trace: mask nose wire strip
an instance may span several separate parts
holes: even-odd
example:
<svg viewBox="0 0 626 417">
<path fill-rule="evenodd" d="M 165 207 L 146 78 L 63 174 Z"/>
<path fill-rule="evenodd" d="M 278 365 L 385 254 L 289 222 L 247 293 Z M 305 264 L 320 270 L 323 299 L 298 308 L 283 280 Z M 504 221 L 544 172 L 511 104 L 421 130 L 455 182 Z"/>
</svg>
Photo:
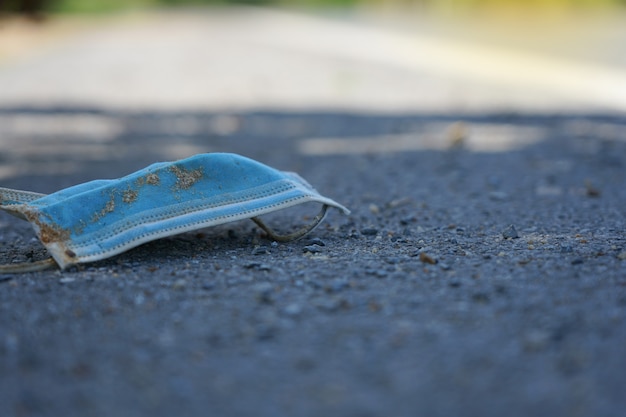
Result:
<svg viewBox="0 0 626 417">
<path fill-rule="evenodd" d="M 290 234 L 282 235 L 277 234 L 273 231 L 267 226 L 257 217 L 251 218 L 270 238 L 276 241 L 281 242 L 287 242 L 299 239 L 303 237 L 309 233 L 313 230 L 322 222 L 326 215 L 327 210 L 330 205 L 324 204 L 321 210 L 317 216 L 313 219 L 312 223 Z"/>
<path fill-rule="evenodd" d="M 40 271 L 48 269 L 57 266 L 56 262 L 52 257 L 40 261 L 32 262 L 27 262 L 12 264 L 0 264 L 0 274 L 15 273 L 24 273 Z"/>
</svg>

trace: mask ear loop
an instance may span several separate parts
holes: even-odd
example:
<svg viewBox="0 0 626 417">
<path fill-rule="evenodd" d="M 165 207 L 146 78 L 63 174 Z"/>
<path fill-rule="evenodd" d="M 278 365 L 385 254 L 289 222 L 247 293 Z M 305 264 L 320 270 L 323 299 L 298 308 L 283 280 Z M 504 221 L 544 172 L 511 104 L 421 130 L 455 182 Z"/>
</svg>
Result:
<svg viewBox="0 0 626 417">
<path fill-rule="evenodd" d="M 37 199 L 45 196 L 45 194 L 31 192 L 11 189 L 0 187 L 0 204 L 1 208 L 10 214 L 25 220 L 24 214 L 11 206 L 17 207 L 24 203 L 28 203 Z M 35 272 L 45 270 L 57 266 L 56 261 L 51 257 L 43 260 L 32 262 L 27 262 L 11 264 L 0 264 L 0 274 L 21 273 Z"/>
<path fill-rule="evenodd" d="M 273 231 L 267 226 L 257 217 L 250 218 L 271 238 L 276 241 L 281 242 L 286 242 L 293 241 L 299 239 L 303 237 L 312 231 L 322 222 L 326 215 L 327 210 L 330 205 L 324 204 L 319 214 L 313 219 L 312 223 L 290 234 L 282 235 L 277 234 Z"/>
<path fill-rule="evenodd" d="M 53 267 L 57 266 L 56 261 L 51 257 L 46 259 L 38 261 L 32 262 L 27 262 L 12 264 L 0 264 L 0 274 L 19 273 L 24 273 L 40 271 L 46 270 Z"/>
</svg>

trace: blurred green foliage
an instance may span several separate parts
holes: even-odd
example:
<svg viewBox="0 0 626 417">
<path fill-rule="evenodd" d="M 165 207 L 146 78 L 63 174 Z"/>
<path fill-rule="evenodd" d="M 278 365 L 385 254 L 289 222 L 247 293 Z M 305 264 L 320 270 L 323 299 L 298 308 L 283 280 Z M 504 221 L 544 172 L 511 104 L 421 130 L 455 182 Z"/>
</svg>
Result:
<svg viewBox="0 0 626 417">
<path fill-rule="evenodd" d="M 241 4 L 246 5 L 273 5 L 314 6 L 350 6 L 362 2 L 358 0 L 298 0 L 294 1 L 278 0 L 0 0 L 0 12 L 30 12 L 34 11 L 43 12 L 82 13 L 103 13 L 122 10 L 147 8 L 148 7 L 205 6 L 215 5 L 220 6 Z"/>
<path fill-rule="evenodd" d="M 597 8 L 607 6 L 626 5 L 626 0 L 0 0 L 0 11 L 27 11 L 77 13 L 102 13 L 120 10 L 135 9 L 151 7 L 199 6 L 210 5 L 234 5 L 238 4 L 257 5 L 303 6 L 320 7 L 328 6 L 339 7 L 346 7 L 365 4 L 403 7 L 419 5 L 436 9 L 451 9 L 468 10 L 480 8 L 509 7 L 530 7 L 569 8 L 574 7 Z"/>
</svg>

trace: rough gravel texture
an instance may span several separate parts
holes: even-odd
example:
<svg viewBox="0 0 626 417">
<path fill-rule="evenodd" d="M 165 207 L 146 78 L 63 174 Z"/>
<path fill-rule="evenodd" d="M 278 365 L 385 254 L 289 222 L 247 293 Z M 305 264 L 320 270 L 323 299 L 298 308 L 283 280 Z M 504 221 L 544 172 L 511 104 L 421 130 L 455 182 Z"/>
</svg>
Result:
<svg viewBox="0 0 626 417">
<path fill-rule="evenodd" d="M 104 117 L 123 126 L 104 148 L 96 140 L 75 154 L 66 150 L 64 137 L 47 136 L 48 155 L 2 152 L 0 166 L 32 174 L 6 177 L 1 185 L 46 193 L 89 179 L 119 177 L 153 162 L 171 158 L 171 144 L 193 151 L 224 151 L 240 153 L 280 169 L 298 172 L 321 192 L 352 209 L 350 217 L 333 211 L 322 226 L 302 241 L 278 244 L 267 241 L 252 222 L 241 222 L 149 243 L 112 259 L 65 270 L 0 276 L 0 415 L 5 416 L 340 416 L 618 416 L 626 410 L 626 185 L 626 119 L 615 115 L 451 114 L 409 114 L 403 115 L 293 112 L 175 113 L 108 112 L 97 108 L 3 108 L 0 116 Z M 39 259 L 45 254 L 26 223 L 1 214 L 0 261 Z M 503 129 L 516 139 L 532 128 L 539 140 L 520 148 L 498 152 L 471 151 L 467 145 L 490 129 Z M 346 151 L 320 155 L 305 151 L 310 138 L 342 138 L 355 144 Z M 267 222 L 285 232 L 307 221 L 311 214 L 297 211 L 272 216 Z M 374 136 L 391 144 L 397 135 L 406 135 L 417 150 L 385 151 L 384 146 L 368 151 Z M 427 126 L 438 126 L 442 149 L 418 149 L 432 136 Z M 463 134 L 450 134 L 461 120 Z"/>
</svg>

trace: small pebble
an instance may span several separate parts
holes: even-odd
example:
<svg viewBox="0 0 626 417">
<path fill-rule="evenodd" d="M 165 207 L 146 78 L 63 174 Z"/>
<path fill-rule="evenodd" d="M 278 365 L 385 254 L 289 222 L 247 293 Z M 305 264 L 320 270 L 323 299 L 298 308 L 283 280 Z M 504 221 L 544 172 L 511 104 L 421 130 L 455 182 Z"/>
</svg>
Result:
<svg viewBox="0 0 626 417">
<path fill-rule="evenodd" d="M 134 302 L 135 306 L 139 306 L 143 305 L 145 301 L 145 297 L 144 293 L 141 292 L 135 295 Z"/>
<path fill-rule="evenodd" d="M 550 333 L 539 329 L 535 329 L 526 334 L 523 338 L 522 342 L 524 350 L 532 352 L 533 351 L 538 351 L 542 350 L 548 346 L 551 339 Z"/>
<path fill-rule="evenodd" d="M 181 290 L 185 288 L 187 284 L 187 282 L 186 280 L 181 278 L 174 281 L 172 285 L 172 289 L 177 290 Z"/>
<path fill-rule="evenodd" d="M 313 245 L 308 245 L 303 247 L 303 252 L 305 253 L 309 253 L 316 254 L 321 252 L 322 250 L 321 246 L 320 246 L 316 244 L 311 244 Z"/>
<path fill-rule="evenodd" d="M 269 252 L 266 247 L 260 247 L 253 248 L 252 255 L 264 255 L 269 254 Z"/>
<path fill-rule="evenodd" d="M 585 180 L 585 187 L 587 196 L 592 197 L 599 197 L 601 194 L 600 190 L 593 185 L 588 179 L 586 182 Z"/>
<path fill-rule="evenodd" d="M 577 258 L 571 261 L 572 266 L 573 265 L 578 265 L 583 263 L 584 262 L 582 258 Z"/>
<path fill-rule="evenodd" d="M 424 252 L 422 252 L 419 254 L 419 258 L 421 262 L 429 264 L 437 264 L 438 260 L 434 258 Z"/>
<path fill-rule="evenodd" d="M 519 235 L 514 225 L 509 225 L 502 233 L 503 237 L 506 239 L 515 239 L 519 238 Z"/>
<path fill-rule="evenodd" d="M 408 225 L 415 222 L 417 220 L 415 216 L 409 216 L 411 217 L 406 217 L 400 220 L 400 224 L 404 226 Z"/>
<path fill-rule="evenodd" d="M 447 134 L 447 139 L 449 143 L 449 149 L 459 149 L 463 148 L 466 141 L 468 137 L 468 130 L 466 126 L 463 122 L 459 121 L 452 124 L 449 128 Z"/>
<path fill-rule="evenodd" d="M 378 234 L 379 233 L 378 229 L 374 228 L 365 228 L 361 230 L 361 234 L 367 236 L 374 236 Z"/>
<path fill-rule="evenodd" d="M 310 244 L 314 244 L 320 246 L 326 246 L 324 241 L 322 239 L 318 238 L 313 238 L 309 240 Z"/>
<path fill-rule="evenodd" d="M 328 312 L 334 312 L 340 309 L 344 303 L 342 299 L 330 298 L 323 298 L 315 300 L 314 305 L 321 310 Z"/>
<path fill-rule="evenodd" d="M 489 193 L 489 198 L 494 201 L 504 201 L 508 199 L 508 194 L 504 192 L 498 191 L 493 191 Z"/>
<path fill-rule="evenodd" d="M 370 275 L 374 276 L 378 278 L 383 278 L 387 277 L 388 274 L 386 270 L 380 269 L 371 268 L 364 271 L 369 275 Z"/>
<path fill-rule="evenodd" d="M 403 198 L 398 198 L 393 200 L 384 205 L 388 208 L 395 208 L 399 207 L 404 206 L 411 203 L 411 199 L 407 197 L 401 197 Z"/>
<path fill-rule="evenodd" d="M 271 268 L 268 264 L 252 261 L 243 265 L 244 268 L 249 269 L 256 269 L 262 271 L 269 271 L 272 269 Z"/>
<path fill-rule="evenodd" d="M 302 306 L 296 303 L 293 303 L 286 306 L 283 311 L 287 316 L 295 317 L 300 315 L 302 312 Z"/>
<path fill-rule="evenodd" d="M 64 277 L 60 279 L 59 278 L 59 283 L 64 284 L 70 283 L 75 281 L 75 278 L 69 277 Z"/>
<path fill-rule="evenodd" d="M 621 260 L 626 260 L 626 251 L 624 251 L 617 255 L 617 258 Z"/>
<path fill-rule="evenodd" d="M 251 269 L 259 267 L 261 264 L 260 262 L 252 261 L 243 265 L 243 267 L 247 269 Z"/>
</svg>

